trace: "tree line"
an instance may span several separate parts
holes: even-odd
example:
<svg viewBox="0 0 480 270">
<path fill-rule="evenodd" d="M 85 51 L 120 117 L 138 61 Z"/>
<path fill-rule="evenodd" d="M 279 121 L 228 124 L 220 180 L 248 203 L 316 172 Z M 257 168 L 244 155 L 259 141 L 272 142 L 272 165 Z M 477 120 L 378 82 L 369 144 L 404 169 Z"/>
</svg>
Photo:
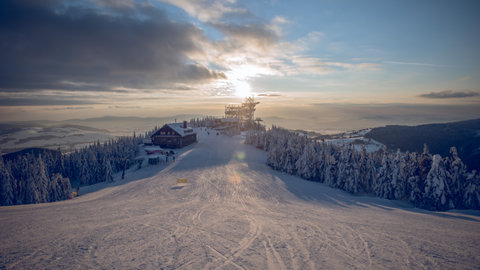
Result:
<svg viewBox="0 0 480 270">
<path fill-rule="evenodd" d="M 103 143 L 97 142 L 74 152 L 62 154 L 59 149 L 55 151 L 45 151 L 37 155 L 30 153 L 19 155 L 12 159 L 5 159 L 0 156 L 0 205 L 11 205 L 50 202 L 68 199 L 71 195 L 71 188 L 103 182 L 113 182 L 113 174 L 130 168 L 135 162 L 135 158 L 138 152 L 138 145 L 152 132 L 148 132 L 144 135 L 129 137 L 120 137 Z"/>
<path fill-rule="evenodd" d="M 308 180 L 324 183 L 332 187 L 344 190 L 351 193 L 369 193 L 385 199 L 409 201 L 418 207 L 433 210 L 446 210 L 455 208 L 472 209 L 480 209 L 480 175 L 475 170 L 469 171 L 458 155 L 456 148 L 452 147 L 450 156 L 446 157 L 430 154 L 425 144 L 423 153 L 411 152 L 388 152 L 384 146 L 382 151 L 368 153 L 364 145 L 359 151 L 351 143 L 339 146 L 323 141 L 312 140 L 303 135 L 274 126 L 268 130 L 262 129 L 248 131 L 245 143 L 267 151 L 267 164 L 274 169 L 298 176 Z"/>
</svg>

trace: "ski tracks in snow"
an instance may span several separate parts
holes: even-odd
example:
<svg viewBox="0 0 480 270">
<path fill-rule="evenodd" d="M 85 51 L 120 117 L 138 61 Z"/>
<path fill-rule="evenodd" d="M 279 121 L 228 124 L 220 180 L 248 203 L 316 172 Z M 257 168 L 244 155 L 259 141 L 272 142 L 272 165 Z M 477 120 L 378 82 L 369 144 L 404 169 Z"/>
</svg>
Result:
<svg viewBox="0 0 480 270">
<path fill-rule="evenodd" d="M 5 240 L 0 244 L 0 269 L 74 268 L 161 269 L 350 269 L 473 268 L 480 266 L 477 244 L 480 240 L 480 220 L 468 215 L 463 219 L 437 216 L 412 210 L 392 207 L 377 207 L 385 204 L 385 200 L 365 197 L 355 197 L 317 183 L 311 183 L 289 175 L 273 171 L 265 165 L 265 153 L 244 144 L 239 139 L 203 134 L 198 143 L 154 176 L 96 192 L 70 201 L 34 206 L 0 207 L 0 238 Z M 179 178 L 189 179 L 187 184 L 176 184 Z"/>
</svg>

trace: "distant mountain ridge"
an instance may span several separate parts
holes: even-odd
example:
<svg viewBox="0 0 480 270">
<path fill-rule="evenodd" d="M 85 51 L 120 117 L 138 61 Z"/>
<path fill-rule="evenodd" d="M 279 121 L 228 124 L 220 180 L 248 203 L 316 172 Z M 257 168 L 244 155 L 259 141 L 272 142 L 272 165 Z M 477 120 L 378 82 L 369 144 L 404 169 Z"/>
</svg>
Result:
<svg viewBox="0 0 480 270">
<path fill-rule="evenodd" d="M 397 149 L 404 151 L 411 151 L 422 152 L 424 144 L 426 143 L 431 153 L 446 156 L 450 155 L 450 147 L 455 146 L 457 149 L 460 157 L 470 169 L 480 170 L 480 119 L 464 121 L 445 123 L 429 124 L 414 126 L 390 125 L 383 127 L 373 128 L 365 137 L 374 139 L 386 145 L 388 149 L 394 151 Z"/>
<path fill-rule="evenodd" d="M 60 153 L 56 150 L 52 150 L 52 149 L 33 147 L 35 148 L 25 148 L 25 149 L 14 152 L 9 153 L 2 156 L 4 160 L 13 160 L 20 156 L 27 155 L 25 154 L 30 154 L 36 157 L 41 156 L 39 155 L 44 155 L 47 153 L 53 156 L 53 157 L 57 157 L 58 153 Z"/>
</svg>

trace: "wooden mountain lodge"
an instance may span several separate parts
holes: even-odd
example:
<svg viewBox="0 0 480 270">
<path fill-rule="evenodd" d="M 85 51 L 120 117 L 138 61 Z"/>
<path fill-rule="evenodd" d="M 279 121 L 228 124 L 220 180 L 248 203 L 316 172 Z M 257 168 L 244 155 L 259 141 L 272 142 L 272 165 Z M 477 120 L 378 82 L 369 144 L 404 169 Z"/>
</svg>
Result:
<svg viewBox="0 0 480 270">
<path fill-rule="evenodd" d="M 197 135 L 192 128 L 187 127 L 187 122 L 185 121 L 182 123 L 174 123 L 166 124 L 161 128 L 154 133 L 151 137 L 152 143 L 161 147 L 162 148 L 182 148 L 193 143 L 197 141 Z"/>
</svg>

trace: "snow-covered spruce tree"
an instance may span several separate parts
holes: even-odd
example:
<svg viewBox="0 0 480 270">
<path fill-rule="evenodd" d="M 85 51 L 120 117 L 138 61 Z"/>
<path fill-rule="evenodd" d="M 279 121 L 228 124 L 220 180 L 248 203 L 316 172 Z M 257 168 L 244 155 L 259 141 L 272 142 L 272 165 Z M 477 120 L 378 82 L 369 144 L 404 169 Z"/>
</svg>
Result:
<svg viewBox="0 0 480 270">
<path fill-rule="evenodd" d="M 112 168 L 112 163 L 110 159 L 106 157 L 104 160 L 104 178 L 106 182 L 112 182 L 114 181 L 113 174 L 114 174 Z"/>
<path fill-rule="evenodd" d="M 447 183 L 451 192 L 453 201 L 455 207 L 463 207 L 462 205 L 463 195 L 466 183 L 467 171 L 466 165 L 462 162 L 458 155 L 457 149 L 455 147 L 451 147 L 450 152 L 452 157 L 445 159 L 445 164 L 447 171 Z"/>
<path fill-rule="evenodd" d="M 411 152 L 407 161 L 406 169 L 405 169 L 407 176 L 406 195 L 408 196 L 408 200 L 416 206 L 421 206 L 423 202 L 423 194 L 425 181 L 422 180 L 420 176 L 421 175 L 420 170 L 421 172 L 419 160 L 418 153 L 414 152 L 412 154 Z"/>
<path fill-rule="evenodd" d="M 338 171 L 339 164 L 338 163 L 339 160 L 338 155 L 339 155 L 338 151 L 335 151 L 334 148 L 329 148 L 330 151 L 326 153 L 326 160 L 324 176 L 326 180 L 323 182 L 331 187 L 337 187 Z"/>
<path fill-rule="evenodd" d="M 467 175 L 465 186 L 463 190 L 462 207 L 470 209 L 480 209 L 480 174 L 478 174 L 475 170 L 468 174 Z"/>
<path fill-rule="evenodd" d="M 405 171 L 406 166 L 405 155 L 398 149 L 392 164 L 392 169 L 391 186 L 393 190 L 393 199 L 399 200 L 405 198 L 405 187 L 407 181 Z"/>
<path fill-rule="evenodd" d="M 16 184 L 13 186 L 14 204 L 21 204 L 24 202 L 25 190 L 26 181 L 24 180 L 28 177 L 27 172 L 30 167 L 29 162 L 27 159 L 28 154 L 20 156 L 13 160 L 8 161 L 8 164 L 6 164 L 6 167 L 10 167 L 11 176 L 14 180 L 12 183 Z"/>
<path fill-rule="evenodd" d="M 424 144 L 424 149 L 421 155 L 415 152 L 411 153 L 410 160 L 407 168 L 408 176 L 407 180 L 408 184 L 407 186 L 410 192 L 409 194 L 409 201 L 415 204 L 415 206 L 425 208 L 425 187 L 426 179 L 428 174 L 431 169 L 432 163 L 432 157 L 430 153 L 426 144 Z"/>
<path fill-rule="evenodd" d="M 15 184 L 15 180 L 11 174 L 10 163 L 5 163 L 2 156 L 0 156 L 0 205 L 11 205 L 15 204 L 15 195 L 14 190 Z"/>
<path fill-rule="evenodd" d="M 268 152 L 267 159 L 267 165 L 271 167 L 276 170 L 280 170 L 281 168 L 281 156 L 283 151 L 281 150 L 281 146 L 277 144 L 271 144 Z"/>
<path fill-rule="evenodd" d="M 47 172 L 44 163 L 40 155 L 38 158 L 37 158 L 32 155 L 27 154 L 27 157 L 21 161 L 25 164 L 25 168 L 29 168 L 27 170 L 21 179 L 22 182 L 24 182 L 23 191 L 21 195 L 22 199 L 22 203 L 38 203 L 47 202 L 48 186 L 50 180 L 47 176 Z"/>
<path fill-rule="evenodd" d="M 424 144 L 424 147 L 423 152 L 418 158 L 419 165 L 420 171 L 420 175 L 419 175 L 421 180 L 425 181 L 430 170 L 432 165 L 432 156 L 429 152 L 429 150 L 427 144 Z"/>
<path fill-rule="evenodd" d="M 283 171 L 284 171 L 290 174 L 295 174 L 296 170 L 295 169 L 295 164 L 297 160 L 296 156 L 297 156 L 298 151 L 297 149 L 297 145 L 293 138 L 289 138 L 291 139 L 287 140 L 287 145 L 286 150 L 284 156 L 283 167 Z"/>
<path fill-rule="evenodd" d="M 340 152 L 340 156 L 337 181 L 336 187 L 340 189 L 345 190 L 351 193 L 355 193 L 359 192 L 359 180 L 355 177 L 359 174 L 355 173 L 356 165 L 356 161 L 354 157 L 354 152 L 352 143 L 342 147 L 343 151 Z"/>
<path fill-rule="evenodd" d="M 69 198 L 71 186 L 68 178 L 64 178 L 61 174 L 57 173 L 58 174 L 53 175 L 51 181 L 49 185 L 48 197 L 48 201 L 52 202 L 61 200 L 65 200 Z"/>
<path fill-rule="evenodd" d="M 60 147 L 58 147 L 57 150 L 54 160 L 53 165 L 53 170 L 51 170 L 51 174 L 58 173 L 62 175 L 64 175 L 66 174 L 65 170 L 64 157 L 61 151 Z"/>
<path fill-rule="evenodd" d="M 309 180 L 313 180 L 315 177 L 315 168 L 316 158 L 317 156 L 315 152 L 314 142 L 309 141 L 308 143 L 307 141 L 305 148 L 297 161 L 295 165 L 297 174 L 303 178 Z"/>
<path fill-rule="evenodd" d="M 423 203 L 426 208 L 437 210 L 445 210 L 450 209 L 454 207 L 453 199 L 447 181 L 447 172 L 443 160 L 440 155 L 434 155 L 431 168 L 428 174 L 425 182 L 424 195 L 424 201 Z"/>
<path fill-rule="evenodd" d="M 366 150 L 365 146 L 362 145 L 361 152 L 360 150 L 358 161 L 356 162 L 355 177 L 359 181 L 358 186 L 359 191 L 363 191 L 364 192 L 369 193 L 373 192 L 373 184 L 376 178 L 376 170 L 374 162 L 372 158 L 371 159 Z"/>
<path fill-rule="evenodd" d="M 266 131 L 263 137 L 264 139 L 263 145 L 264 147 L 263 149 L 268 152 L 270 150 L 273 139 L 272 133 L 270 129 L 267 133 Z"/>
<path fill-rule="evenodd" d="M 28 183 L 27 187 L 28 187 L 30 191 L 26 196 L 28 203 L 38 203 L 47 202 L 48 186 L 50 181 L 46 167 L 41 155 L 37 158 L 32 156 L 31 169 L 31 173 L 29 178 L 27 179 Z"/>
<path fill-rule="evenodd" d="M 376 195 L 382 198 L 390 199 L 394 199 L 394 188 L 392 185 L 393 182 L 392 175 L 393 170 L 392 165 L 392 160 L 391 156 L 387 151 L 384 146 L 383 152 L 383 156 L 381 166 L 378 171 L 377 180 L 374 189 Z"/>
<path fill-rule="evenodd" d="M 313 168 L 312 179 L 313 181 L 317 181 L 323 183 L 325 179 L 325 175 L 326 159 L 325 157 L 326 153 L 326 147 L 324 142 L 320 143 L 316 142 L 313 142 L 313 146 L 314 146 L 312 154 L 313 155 L 312 164 Z"/>
</svg>

